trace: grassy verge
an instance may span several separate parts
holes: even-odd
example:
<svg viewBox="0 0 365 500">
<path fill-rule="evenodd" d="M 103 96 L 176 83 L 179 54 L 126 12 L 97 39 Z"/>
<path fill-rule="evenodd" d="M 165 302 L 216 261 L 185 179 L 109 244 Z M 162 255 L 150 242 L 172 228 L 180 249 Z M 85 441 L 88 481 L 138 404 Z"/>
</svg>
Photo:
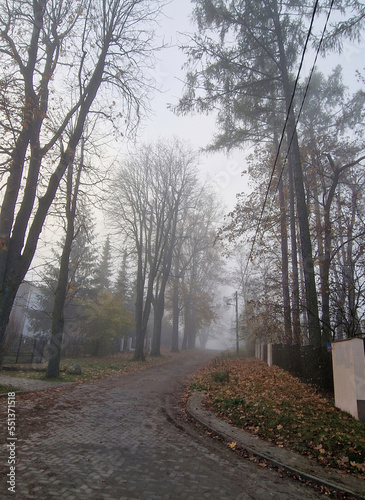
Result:
<svg viewBox="0 0 365 500">
<path fill-rule="evenodd" d="M 365 423 L 358 421 L 348 414 L 337 409 L 331 399 L 323 396 L 312 386 L 304 383 L 278 367 L 269 367 L 263 362 L 253 359 L 218 359 L 206 366 L 195 375 L 190 388 L 207 392 L 207 407 L 235 425 L 243 428 L 281 447 L 288 447 L 318 460 L 324 465 L 334 467 L 365 476 Z"/>
<path fill-rule="evenodd" d="M 119 373 L 123 373 L 145 369 L 150 366 L 164 363 L 170 360 L 173 354 L 169 353 L 165 353 L 160 357 L 153 357 L 147 356 L 144 362 L 137 362 L 132 360 L 134 354 L 130 353 L 120 353 L 115 355 L 103 357 L 92 357 L 72 359 L 70 358 L 61 360 L 60 369 L 60 376 L 56 379 L 49 379 L 45 377 L 47 365 L 12 365 L 17 370 L 5 371 L 0 372 L 8 376 L 26 378 L 38 380 L 44 380 L 62 382 L 83 382 L 102 378 Z M 68 368 L 72 367 L 76 363 L 80 364 L 82 373 L 78 375 L 67 372 Z"/>
<path fill-rule="evenodd" d="M 8 385 L 4 385 L 0 384 L 0 394 L 7 394 L 5 393 L 19 391 L 22 390 L 13 386 Z"/>
</svg>

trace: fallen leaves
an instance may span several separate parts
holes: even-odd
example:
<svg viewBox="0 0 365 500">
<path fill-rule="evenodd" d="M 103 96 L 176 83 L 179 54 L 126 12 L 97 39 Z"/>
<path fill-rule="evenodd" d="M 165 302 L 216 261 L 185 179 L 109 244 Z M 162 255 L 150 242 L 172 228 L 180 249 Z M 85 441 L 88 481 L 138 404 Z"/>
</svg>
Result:
<svg viewBox="0 0 365 500">
<path fill-rule="evenodd" d="M 333 401 L 320 394 L 314 386 L 305 383 L 276 366 L 270 367 L 258 360 L 227 359 L 211 363 L 198 372 L 192 382 L 191 388 L 207 392 L 207 406 L 221 417 L 227 419 L 232 423 L 275 443 L 279 447 L 289 447 L 309 456 L 316 458 L 323 465 L 336 467 L 360 475 L 365 474 L 365 424 L 338 410 L 334 405 Z"/>
</svg>

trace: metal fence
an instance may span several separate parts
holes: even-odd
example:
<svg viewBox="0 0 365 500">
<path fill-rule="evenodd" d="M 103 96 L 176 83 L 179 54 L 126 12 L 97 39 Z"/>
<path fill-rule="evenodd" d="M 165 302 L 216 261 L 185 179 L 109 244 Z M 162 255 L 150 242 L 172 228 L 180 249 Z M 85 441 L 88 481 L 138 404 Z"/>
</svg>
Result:
<svg viewBox="0 0 365 500">
<path fill-rule="evenodd" d="M 20 335 L 19 337 L 15 337 L 10 344 L 6 347 L 4 356 L 3 357 L 3 364 L 14 364 L 18 363 L 25 364 L 40 363 L 44 360 L 45 350 L 47 343 L 45 339 Z"/>
<path fill-rule="evenodd" d="M 313 346 L 309 345 L 305 346 L 293 345 L 274 344 L 272 353 L 273 359 L 273 364 L 277 365 L 288 371 L 295 376 L 315 385 L 323 390 L 327 392 L 333 392 L 334 388 L 333 381 L 332 352 L 328 351 L 326 346 Z"/>
<path fill-rule="evenodd" d="M 122 351 L 129 351 L 134 349 L 135 339 L 131 337 L 124 339 L 90 339 L 83 337 L 72 337 L 65 335 L 63 341 L 61 358 L 98 357 L 112 355 Z M 13 338 L 5 347 L 5 351 L 2 362 L 4 364 L 26 364 L 41 363 L 48 360 L 49 356 L 49 339 L 45 338 L 25 336 L 21 335 Z M 146 349 L 148 349 L 147 341 L 146 343 Z"/>
<path fill-rule="evenodd" d="M 333 393 L 334 387 L 333 378 L 332 357 L 332 353 L 328 351 L 326 346 L 305 346 L 281 344 L 270 344 L 262 343 L 256 345 L 256 357 L 266 362 L 271 365 L 279 366 L 293 375 L 298 377 L 318 387 L 323 391 Z"/>
</svg>

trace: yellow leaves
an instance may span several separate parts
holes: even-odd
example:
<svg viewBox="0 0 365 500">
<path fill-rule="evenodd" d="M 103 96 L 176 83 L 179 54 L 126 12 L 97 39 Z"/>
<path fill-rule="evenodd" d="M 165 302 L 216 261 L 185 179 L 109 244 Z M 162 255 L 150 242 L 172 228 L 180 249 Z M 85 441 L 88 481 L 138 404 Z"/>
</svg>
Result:
<svg viewBox="0 0 365 500">
<path fill-rule="evenodd" d="M 235 449 L 235 448 L 237 444 L 236 442 L 232 442 L 228 444 L 231 449 Z"/>
</svg>

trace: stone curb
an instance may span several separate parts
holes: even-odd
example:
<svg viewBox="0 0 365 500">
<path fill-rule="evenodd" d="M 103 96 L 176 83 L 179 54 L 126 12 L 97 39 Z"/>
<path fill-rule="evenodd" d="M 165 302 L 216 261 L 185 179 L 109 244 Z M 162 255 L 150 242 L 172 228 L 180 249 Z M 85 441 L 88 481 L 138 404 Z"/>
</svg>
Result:
<svg viewBox="0 0 365 500">
<path fill-rule="evenodd" d="M 200 424 L 228 442 L 235 442 L 238 447 L 244 449 L 251 454 L 287 471 L 303 479 L 339 492 L 345 493 L 359 500 L 365 500 L 365 482 L 355 477 L 345 476 L 333 469 L 326 469 L 308 458 L 292 451 L 278 447 L 268 442 L 259 439 L 251 434 L 231 425 L 217 417 L 214 413 L 207 410 L 202 407 L 202 403 L 205 396 L 203 393 L 195 392 L 189 397 L 186 408 L 188 414 Z"/>
<path fill-rule="evenodd" d="M 20 394 L 24 394 L 29 392 L 31 391 L 13 391 L 16 395 Z M 1 394 L 0 395 L 0 399 L 2 398 L 6 398 L 8 397 L 8 393 L 3 393 Z M 9 392 L 11 392 L 10 390 Z"/>
</svg>

